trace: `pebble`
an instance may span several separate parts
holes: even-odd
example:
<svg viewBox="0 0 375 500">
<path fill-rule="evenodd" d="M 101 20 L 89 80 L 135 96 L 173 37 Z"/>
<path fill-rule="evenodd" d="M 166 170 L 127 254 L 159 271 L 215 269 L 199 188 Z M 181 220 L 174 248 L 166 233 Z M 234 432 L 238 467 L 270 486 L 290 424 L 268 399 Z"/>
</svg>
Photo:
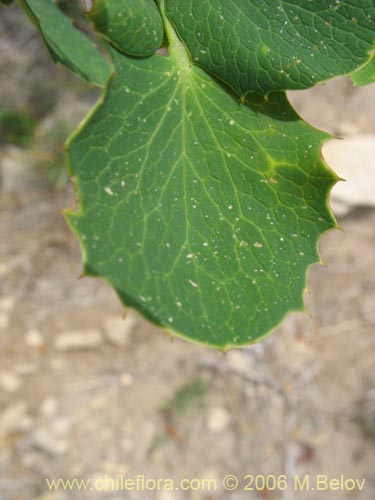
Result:
<svg viewBox="0 0 375 500">
<path fill-rule="evenodd" d="M 73 423 L 71 419 L 64 417 L 60 417 L 62 418 L 55 419 L 51 424 L 51 428 L 53 431 L 57 436 L 66 436 L 70 431 L 72 427 Z"/>
<path fill-rule="evenodd" d="M 42 417 L 47 418 L 51 418 L 55 416 L 57 412 L 58 408 L 58 403 L 57 399 L 52 397 L 47 397 L 49 398 L 44 399 L 41 404 L 40 407 L 40 413 Z"/>
<path fill-rule="evenodd" d="M 350 212 L 355 206 L 375 206 L 375 200 L 374 196 L 375 188 L 375 135 L 364 134 L 346 138 L 343 140 L 332 140 L 324 144 L 323 151 L 324 158 L 337 175 L 346 180 L 346 182 L 339 182 L 334 186 L 331 196 L 331 203 L 334 213 L 338 215 L 344 215 Z"/>
<path fill-rule="evenodd" d="M 99 330 L 90 329 L 86 329 L 88 330 L 72 331 L 59 334 L 54 343 L 56 349 L 60 351 L 77 350 L 92 349 L 98 347 L 102 342 L 102 336 Z"/>
<path fill-rule="evenodd" d="M 19 431 L 24 431 L 30 429 L 33 423 L 32 419 L 27 413 L 28 407 L 26 402 L 20 401 L 9 405 L 0 415 L 0 439 L 11 433 Z"/>
<path fill-rule="evenodd" d="M 123 373 L 120 377 L 120 384 L 125 387 L 128 387 L 132 385 L 134 381 L 134 378 L 132 374 L 130 373 Z"/>
<path fill-rule="evenodd" d="M 131 334 L 135 329 L 138 322 L 138 318 L 129 311 L 127 315 L 124 319 L 117 317 L 112 317 L 107 319 L 104 324 L 104 328 L 105 334 L 108 340 L 112 343 L 117 346 L 126 346 L 129 342 Z"/>
<path fill-rule="evenodd" d="M 249 363 L 246 354 L 242 351 L 237 349 L 233 349 L 226 354 L 226 360 L 229 365 L 235 369 L 241 372 L 248 372 L 249 368 Z"/>
<path fill-rule="evenodd" d="M 0 385 L 3 390 L 9 393 L 13 393 L 18 391 L 21 387 L 22 383 L 21 379 L 16 375 L 10 372 L 1 372 L 0 375 Z"/>
<path fill-rule="evenodd" d="M 35 348 L 39 348 L 43 346 L 44 344 L 44 340 L 42 335 L 40 331 L 36 329 L 31 329 L 26 333 L 25 340 L 26 344 L 31 347 Z"/>
<path fill-rule="evenodd" d="M 224 432 L 228 427 L 231 421 L 231 416 L 225 408 L 221 406 L 214 406 L 210 408 L 207 417 L 207 427 L 210 432 L 215 434 Z"/>
<path fill-rule="evenodd" d="M 52 433 L 47 431 L 43 428 L 38 428 L 33 431 L 32 439 L 33 445 L 39 448 L 44 451 L 53 455 L 60 455 L 65 453 L 68 449 L 68 443 L 65 441 L 60 439 Z"/>
<path fill-rule="evenodd" d="M 15 305 L 15 301 L 13 297 L 8 296 L 6 297 L 2 297 L 0 300 L 0 309 L 4 311 L 9 311 L 13 309 Z"/>
</svg>

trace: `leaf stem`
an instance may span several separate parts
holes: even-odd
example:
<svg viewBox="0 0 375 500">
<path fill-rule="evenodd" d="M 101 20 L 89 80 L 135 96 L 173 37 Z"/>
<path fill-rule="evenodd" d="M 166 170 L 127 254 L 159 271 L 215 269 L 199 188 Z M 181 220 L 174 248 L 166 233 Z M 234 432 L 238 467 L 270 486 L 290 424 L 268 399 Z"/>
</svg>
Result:
<svg viewBox="0 0 375 500">
<path fill-rule="evenodd" d="M 168 49 L 170 56 L 175 56 L 178 62 L 180 67 L 186 70 L 191 68 L 191 65 L 188 54 L 184 45 L 178 36 L 172 25 L 168 19 L 165 12 L 165 0 L 157 0 L 157 1 L 167 37 L 169 45 L 168 44 Z"/>
</svg>

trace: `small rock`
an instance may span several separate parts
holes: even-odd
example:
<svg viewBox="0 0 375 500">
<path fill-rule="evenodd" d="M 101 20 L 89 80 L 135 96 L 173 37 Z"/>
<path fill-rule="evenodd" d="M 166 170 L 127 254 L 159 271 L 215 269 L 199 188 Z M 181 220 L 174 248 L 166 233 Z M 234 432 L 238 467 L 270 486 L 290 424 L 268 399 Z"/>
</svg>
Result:
<svg viewBox="0 0 375 500">
<path fill-rule="evenodd" d="M 8 406 L 0 415 L 0 438 L 1 438 L 11 433 L 19 431 L 24 431 L 30 429 L 33 423 L 31 417 L 27 413 L 28 408 L 26 402 L 21 401 Z"/>
<path fill-rule="evenodd" d="M 40 408 L 40 413 L 42 417 L 47 418 L 51 418 L 56 415 L 58 408 L 58 403 L 56 399 L 52 397 L 48 397 L 42 401 Z"/>
<path fill-rule="evenodd" d="M 4 311 L 9 311 L 13 309 L 15 305 L 15 301 L 13 297 L 8 296 L 0 299 L 0 309 Z"/>
<path fill-rule="evenodd" d="M 244 351 L 236 349 L 233 349 L 226 354 L 226 360 L 229 365 L 237 370 L 241 372 L 245 372 L 247 373 L 249 369 L 249 364 L 248 359 Z"/>
<path fill-rule="evenodd" d="M 60 439 L 52 433 L 49 432 L 42 428 L 37 428 L 33 433 L 32 440 L 34 445 L 44 451 L 53 455 L 60 455 L 65 453 L 68 449 L 68 443 L 65 441 Z"/>
<path fill-rule="evenodd" d="M 125 387 L 128 387 L 132 385 L 134 381 L 134 378 L 132 374 L 130 373 L 123 373 L 120 377 L 120 384 Z"/>
<path fill-rule="evenodd" d="M 324 158 L 337 175 L 346 180 L 346 182 L 339 182 L 334 186 L 331 196 L 331 202 L 334 213 L 338 215 L 344 215 L 350 212 L 353 207 L 360 206 L 375 206 L 375 200 L 374 196 L 375 186 L 375 136 L 371 135 L 358 135 L 341 140 L 332 140 L 324 144 L 323 151 Z"/>
<path fill-rule="evenodd" d="M 51 425 L 51 428 L 56 435 L 59 436 L 65 436 L 69 433 L 71 429 L 73 424 L 70 418 L 62 417 L 53 421 Z"/>
<path fill-rule="evenodd" d="M 224 407 L 220 406 L 215 406 L 210 409 L 207 418 L 207 426 L 208 430 L 212 433 L 221 433 L 227 429 L 231 421 L 231 417 L 229 413 Z"/>
<path fill-rule="evenodd" d="M 26 334 L 25 340 L 27 345 L 34 348 L 39 348 L 43 346 L 44 344 L 44 340 L 42 335 L 40 331 L 36 329 L 30 329 Z"/>
<path fill-rule="evenodd" d="M 112 317 L 107 319 L 104 324 L 104 329 L 107 339 L 114 344 L 118 346 L 126 346 L 129 342 L 130 336 L 132 332 L 135 328 L 138 322 L 138 320 L 136 316 L 129 311 L 125 319 L 117 317 Z"/>
<path fill-rule="evenodd" d="M 73 350 L 90 349 L 98 347 L 102 341 L 102 336 L 99 330 L 91 330 L 87 330 L 75 331 L 70 332 L 62 333 L 56 338 L 55 343 L 55 348 L 60 351 Z"/>
<path fill-rule="evenodd" d="M 16 375 L 10 372 L 4 372 L 0 373 L 0 385 L 2 389 L 9 393 L 13 393 L 18 391 L 21 387 L 22 383 L 21 379 Z"/>
</svg>

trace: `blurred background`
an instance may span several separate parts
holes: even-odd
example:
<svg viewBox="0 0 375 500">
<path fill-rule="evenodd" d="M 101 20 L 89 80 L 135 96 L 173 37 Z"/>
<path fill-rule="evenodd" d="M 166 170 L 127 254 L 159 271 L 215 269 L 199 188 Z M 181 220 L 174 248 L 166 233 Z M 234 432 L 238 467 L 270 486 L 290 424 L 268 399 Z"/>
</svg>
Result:
<svg viewBox="0 0 375 500">
<path fill-rule="evenodd" d="M 110 286 L 97 279 L 80 279 L 81 259 L 78 242 L 66 226 L 60 210 L 76 205 L 73 190 L 65 172 L 64 141 L 92 106 L 100 94 L 52 63 L 39 35 L 17 5 L 0 9 L 0 362 L 0 499 L 5 500 L 112 500 L 133 499 L 180 500 L 253 499 L 375 499 L 374 465 L 375 461 L 375 260 L 374 256 L 375 150 L 375 86 L 353 88 L 349 79 L 341 78 L 307 91 L 289 93 L 293 105 L 308 122 L 341 138 L 325 144 L 324 157 L 346 181 L 333 190 L 332 205 L 343 230 L 326 233 L 319 244 L 322 259 L 328 266 L 315 265 L 308 271 L 307 313 L 292 314 L 262 343 L 225 354 L 169 337 L 129 310 L 124 320 L 122 308 Z M 130 491 L 49 491 L 46 479 L 67 478 L 136 477 L 139 473 L 148 478 L 216 478 L 218 491 Z M 263 487 L 258 491 L 225 491 L 220 484 L 226 474 L 237 474 L 243 487 L 245 474 L 326 475 L 330 478 L 366 479 L 364 491 L 280 492 Z M 77 25 L 87 29 L 73 2 L 65 1 L 59 5 L 75 15 Z"/>
</svg>

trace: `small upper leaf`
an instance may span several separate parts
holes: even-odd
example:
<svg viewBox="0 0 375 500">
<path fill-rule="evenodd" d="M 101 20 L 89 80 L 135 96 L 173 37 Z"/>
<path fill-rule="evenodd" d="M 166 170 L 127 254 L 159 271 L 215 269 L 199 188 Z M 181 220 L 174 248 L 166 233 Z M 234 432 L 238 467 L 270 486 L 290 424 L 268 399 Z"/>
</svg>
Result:
<svg viewBox="0 0 375 500">
<path fill-rule="evenodd" d="M 104 87 L 111 73 L 108 65 L 104 58 L 89 39 L 82 33 L 73 27 L 72 23 L 54 3 L 52 0 L 24 0 L 21 4 L 33 18 L 39 28 L 54 61 L 61 64 L 74 73 L 80 76 L 89 82 Z"/>
<path fill-rule="evenodd" d="M 375 0 L 357 0 L 353 2 L 341 0 L 166 0 L 166 12 L 191 55 L 192 61 L 229 85 L 241 96 L 249 92 L 265 94 L 273 90 L 302 89 L 333 77 L 350 73 L 370 59 L 371 52 L 375 45 Z"/>
<path fill-rule="evenodd" d="M 154 54 L 160 47 L 163 40 L 164 30 L 162 20 L 159 12 L 154 0 L 94 0 L 92 7 L 86 14 L 94 23 L 97 31 L 113 44 L 118 49 L 130 55 L 139 56 L 148 56 Z"/>
</svg>

